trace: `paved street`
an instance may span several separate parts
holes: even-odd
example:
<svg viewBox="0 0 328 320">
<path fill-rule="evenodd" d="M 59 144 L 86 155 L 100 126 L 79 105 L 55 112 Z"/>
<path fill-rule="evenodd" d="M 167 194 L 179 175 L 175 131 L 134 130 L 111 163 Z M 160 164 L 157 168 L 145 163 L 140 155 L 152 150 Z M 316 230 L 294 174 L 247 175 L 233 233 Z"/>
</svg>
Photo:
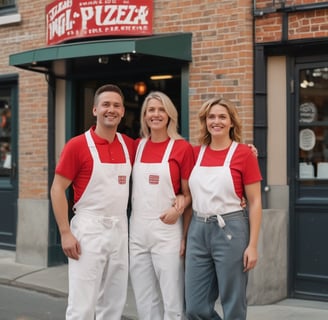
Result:
<svg viewBox="0 0 328 320">
<path fill-rule="evenodd" d="M 2 285 L 0 285 L 0 320 L 63 320 L 66 306 L 66 298 L 62 297 L 54 296 L 25 289 Z"/>
<path fill-rule="evenodd" d="M 63 265 L 54 267 L 42 267 L 23 265 L 15 262 L 15 253 L 10 251 L 0 250 L 0 320 L 63 320 L 66 306 L 67 292 L 68 288 L 67 283 L 67 265 Z M 285 299 L 281 301 L 269 305 L 249 306 L 247 320 L 328 320 L 328 302 L 294 299 Z M 124 316 L 121 320 L 137 320 L 135 303 L 131 287 L 129 285 L 127 301 L 124 310 Z M 221 310 L 218 304 L 216 309 Z"/>
<path fill-rule="evenodd" d="M 63 320 L 65 317 L 65 311 L 67 302 L 67 298 L 62 296 L 48 294 L 22 288 L 4 285 L 0 285 L 0 320 Z M 132 320 L 137 319 L 131 317 L 123 316 L 121 320 Z"/>
</svg>

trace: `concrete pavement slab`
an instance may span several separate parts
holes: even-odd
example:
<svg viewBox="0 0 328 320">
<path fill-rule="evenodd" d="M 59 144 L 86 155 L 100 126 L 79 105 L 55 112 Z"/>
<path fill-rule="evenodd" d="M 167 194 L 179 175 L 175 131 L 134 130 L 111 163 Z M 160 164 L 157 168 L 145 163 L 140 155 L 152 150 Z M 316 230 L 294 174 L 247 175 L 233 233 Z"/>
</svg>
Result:
<svg viewBox="0 0 328 320">
<path fill-rule="evenodd" d="M 67 296 L 68 290 L 68 278 L 67 265 L 63 265 L 52 267 L 43 267 L 24 265 L 15 262 L 15 252 L 3 250 L 0 250 L 0 283 L 13 285 L 54 295 Z M 290 299 L 285 300 L 269 305 L 252 305 L 248 307 L 248 313 L 247 320 L 328 320 L 328 302 L 306 300 Z M 121 319 L 137 320 L 136 306 L 131 286 L 129 283 L 126 305 L 124 311 L 124 317 Z M 220 305 L 217 303 L 217 309 L 220 313 Z"/>
<path fill-rule="evenodd" d="M 33 289 L 39 291 L 45 291 L 50 294 L 55 295 L 63 296 L 67 296 L 68 292 L 68 265 L 59 265 L 61 266 L 50 267 L 34 272 L 29 273 L 23 276 L 15 281 L 20 284 L 20 286 Z"/>
<path fill-rule="evenodd" d="M 282 301 L 275 304 L 270 305 L 258 306 L 249 306 L 247 320 L 328 320 L 328 302 L 320 302 L 304 300 L 292 299 L 287 299 Z"/>
<path fill-rule="evenodd" d="M 3 284 L 5 282 L 11 283 L 9 282 L 14 282 L 21 277 L 31 273 L 37 272 L 46 268 L 36 266 L 32 266 L 21 264 L 15 262 L 15 253 L 11 251 L 1 250 L 0 251 L 0 278 Z"/>
</svg>

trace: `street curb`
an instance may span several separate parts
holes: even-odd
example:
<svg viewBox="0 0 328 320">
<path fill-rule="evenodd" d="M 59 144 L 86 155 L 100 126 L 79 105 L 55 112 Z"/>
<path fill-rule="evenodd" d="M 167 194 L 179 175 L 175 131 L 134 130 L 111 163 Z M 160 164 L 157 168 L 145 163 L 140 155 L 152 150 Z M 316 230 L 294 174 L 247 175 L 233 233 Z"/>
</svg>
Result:
<svg viewBox="0 0 328 320">
<path fill-rule="evenodd" d="M 12 280 L 4 278 L 0 278 L 0 285 L 11 287 L 19 288 L 21 289 L 33 291 L 44 294 L 57 298 L 62 298 L 67 299 L 68 295 L 68 294 L 57 290 L 36 285 L 33 285 L 21 282 L 16 280 Z M 137 320 L 138 318 L 125 315 L 122 315 L 122 316 L 121 320 Z"/>
<path fill-rule="evenodd" d="M 28 284 L 18 281 L 14 280 L 10 280 L 2 278 L 0 278 L 0 285 L 11 286 L 27 290 L 31 290 L 37 292 L 50 295 L 54 297 L 62 298 L 66 298 L 68 297 L 67 293 L 62 292 L 54 289 L 42 287 L 42 286 Z"/>
</svg>

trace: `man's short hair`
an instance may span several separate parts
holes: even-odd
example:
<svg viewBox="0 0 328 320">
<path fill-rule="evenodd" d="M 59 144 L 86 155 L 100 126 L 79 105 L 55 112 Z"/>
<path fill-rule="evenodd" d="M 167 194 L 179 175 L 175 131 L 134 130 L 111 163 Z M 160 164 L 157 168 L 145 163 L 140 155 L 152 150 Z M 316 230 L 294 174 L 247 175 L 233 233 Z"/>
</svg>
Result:
<svg viewBox="0 0 328 320">
<path fill-rule="evenodd" d="M 104 92 L 115 92 L 119 94 L 121 97 L 124 105 L 124 96 L 121 90 L 117 85 L 111 84 L 107 84 L 98 88 L 95 93 L 94 98 L 94 103 L 97 104 L 97 100 L 100 94 Z"/>
</svg>

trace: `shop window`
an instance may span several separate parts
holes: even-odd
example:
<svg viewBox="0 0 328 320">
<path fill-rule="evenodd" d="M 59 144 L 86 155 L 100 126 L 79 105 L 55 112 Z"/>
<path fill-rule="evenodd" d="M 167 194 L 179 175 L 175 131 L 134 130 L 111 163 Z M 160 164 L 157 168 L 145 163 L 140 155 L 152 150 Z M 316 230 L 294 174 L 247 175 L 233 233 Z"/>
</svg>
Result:
<svg viewBox="0 0 328 320">
<path fill-rule="evenodd" d="M 11 93 L 10 88 L 0 88 L 0 177 L 10 176 L 11 172 L 12 164 L 12 159 L 11 154 L 12 144 L 11 146 L 12 141 L 11 136 L 12 136 L 11 125 L 11 105 L 10 101 Z"/>
<path fill-rule="evenodd" d="M 299 79 L 299 104 L 298 108 L 299 112 L 298 116 L 299 122 L 299 178 L 305 182 L 309 181 L 317 183 L 327 183 L 328 177 L 328 66 L 324 67 L 300 70 Z"/>
<path fill-rule="evenodd" d="M 21 22 L 21 15 L 18 13 L 15 0 L 0 0 L 0 26 L 5 26 L 13 24 L 16 24 Z"/>
<path fill-rule="evenodd" d="M 15 11 L 16 5 L 15 7 L 16 1 L 14 0 L 0 0 L 0 14 L 7 14 L 7 13 Z"/>
</svg>

